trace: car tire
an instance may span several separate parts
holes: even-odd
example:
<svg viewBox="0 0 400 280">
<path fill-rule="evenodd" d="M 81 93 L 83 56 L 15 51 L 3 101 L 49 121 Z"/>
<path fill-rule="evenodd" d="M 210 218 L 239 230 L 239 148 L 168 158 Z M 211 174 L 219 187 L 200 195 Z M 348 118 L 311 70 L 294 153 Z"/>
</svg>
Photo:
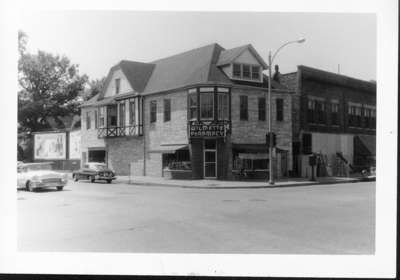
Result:
<svg viewBox="0 0 400 280">
<path fill-rule="evenodd" d="M 108 184 L 112 183 L 112 180 L 110 179 L 108 179 L 106 180 Z"/>
<path fill-rule="evenodd" d="M 92 184 L 93 183 L 95 182 L 95 177 L 94 176 L 90 176 L 90 180 Z"/>
<path fill-rule="evenodd" d="M 73 176 L 73 180 L 76 182 L 77 182 L 79 178 L 78 179 L 78 174 L 74 174 Z"/>
<path fill-rule="evenodd" d="M 29 181 L 26 183 L 27 191 L 32 192 L 36 191 L 35 190 L 34 186 L 33 188 L 33 183 L 30 181 Z"/>
<path fill-rule="evenodd" d="M 62 191 L 63 190 L 63 186 L 58 186 L 56 187 L 58 191 Z"/>
</svg>

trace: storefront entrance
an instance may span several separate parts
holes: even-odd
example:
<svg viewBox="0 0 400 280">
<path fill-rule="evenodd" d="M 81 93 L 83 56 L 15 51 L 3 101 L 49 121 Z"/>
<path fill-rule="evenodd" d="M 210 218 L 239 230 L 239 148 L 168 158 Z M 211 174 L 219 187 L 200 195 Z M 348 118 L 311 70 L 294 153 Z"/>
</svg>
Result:
<svg viewBox="0 0 400 280">
<path fill-rule="evenodd" d="M 216 140 L 214 139 L 205 139 L 204 142 L 204 178 L 209 179 L 215 179 L 217 176 L 217 149 Z"/>
</svg>

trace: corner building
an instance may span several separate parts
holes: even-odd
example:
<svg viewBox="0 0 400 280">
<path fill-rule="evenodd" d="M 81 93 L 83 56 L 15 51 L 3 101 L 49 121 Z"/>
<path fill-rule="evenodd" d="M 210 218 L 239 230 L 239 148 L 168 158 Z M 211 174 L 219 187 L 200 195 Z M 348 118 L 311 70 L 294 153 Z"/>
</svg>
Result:
<svg viewBox="0 0 400 280">
<path fill-rule="evenodd" d="M 262 72 L 268 66 L 251 44 L 231 49 L 225 49 L 216 43 L 152 62 L 146 63 L 123 60 L 110 69 L 103 91 L 86 102 L 81 106 L 82 122 L 82 163 L 89 161 L 103 161 L 116 171 L 118 175 L 150 176 L 200 179 L 204 178 L 227 179 L 235 179 L 241 169 L 245 169 L 248 176 L 252 178 L 264 178 L 268 176 L 269 166 L 265 135 L 268 127 L 267 78 Z M 296 75 L 283 76 L 276 73 L 272 82 L 272 128 L 278 137 L 273 156 L 274 160 L 275 173 L 278 178 L 291 175 L 298 164 L 299 158 L 293 148 L 297 148 L 300 132 L 300 99 L 298 91 Z"/>
</svg>

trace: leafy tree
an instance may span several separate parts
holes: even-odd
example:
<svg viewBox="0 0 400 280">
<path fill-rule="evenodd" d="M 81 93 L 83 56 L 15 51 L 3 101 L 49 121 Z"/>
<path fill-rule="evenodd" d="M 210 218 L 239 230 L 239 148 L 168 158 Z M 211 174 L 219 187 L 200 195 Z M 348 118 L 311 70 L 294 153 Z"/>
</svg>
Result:
<svg viewBox="0 0 400 280">
<path fill-rule="evenodd" d="M 102 77 L 104 78 L 93 80 L 92 79 L 89 83 L 88 81 L 89 88 L 82 94 L 82 97 L 84 101 L 88 100 L 97 94 L 100 93 L 105 85 L 106 77 Z"/>
<path fill-rule="evenodd" d="M 43 51 L 39 51 L 35 54 L 26 53 L 26 36 L 23 32 L 19 32 L 19 47 L 20 55 L 18 65 L 18 77 L 20 89 L 18 93 L 18 120 L 21 130 L 26 131 L 36 131 L 52 127 L 50 119 L 58 125 L 58 128 L 65 128 L 63 118 L 67 116 L 71 116 L 79 114 L 79 96 L 83 91 L 88 79 L 86 75 L 79 75 L 77 64 L 72 64 L 68 58 L 64 56 L 54 55 Z"/>
</svg>

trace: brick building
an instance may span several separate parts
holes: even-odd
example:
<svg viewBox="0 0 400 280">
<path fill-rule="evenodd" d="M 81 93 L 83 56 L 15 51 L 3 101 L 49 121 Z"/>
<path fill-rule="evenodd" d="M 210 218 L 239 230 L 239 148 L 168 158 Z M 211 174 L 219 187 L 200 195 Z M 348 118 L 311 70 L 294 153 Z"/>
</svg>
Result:
<svg viewBox="0 0 400 280">
<path fill-rule="evenodd" d="M 199 48 L 148 63 L 135 62 L 123 60 L 110 69 L 103 91 L 82 105 L 82 162 L 91 161 L 104 161 L 120 175 L 171 176 L 177 178 L 206 178 L 231 179 L 243 168 L 250 177 L 266 177 L 269 169 L 268 154 L 265 138 L 268 123 L 267 78 L 262 72 L 268 66 L 251 45 L 247 45 L 231 49 L 224 49 L 216 43 Z M 274 154 L 276 173 L 278 177 L 290 175 L 293 170 L 300 173 L 302 138 L 307 132 L 319 132 L 318 128 L 313 128 L 303 118 L 308 92 L 311 92 L 312 84 L 306 81 L 307 74 L 311 68 L 299 67 L 299 71 L 285 75 L 275 74 L 272 83 L 272 127 L 277 136 L 277 142 Z M 344 92 L 340 91 L 342 95 L 334 100 L 343 103 L 354 99 L 347 100 Z M 329 131 L 329 133 L 340 134 L 341 130 Z M 341 88 L 346 87 L 340 83 L 335 86 Z M 336 82 L 334 78 L 329 83 Z M 322 98 L 316 94 L 315 98 Z M 370 87 L 365 90 L 369 93 Z"/>
<path fill-rule="evenodd" d="M 351 164 L 355 171 L 375 164 L 376 138 L 376 83 L 365 81 L 304 66 L 299 66 L 296 72 L 280 75 L 280 82 L 295 92 L 295 109 L 293 113 L 293 155 L 294 159 L 293 172 L 299 175 L 308 176 L 310 172 L 308 164 L 308 156 L 313 153 L 319 156 L 328 173 L 335 175 L 341 175 L 341 166 L 344 160 Z M 320 173 L 325 173 L 325 169 Z"/>
</svg>

